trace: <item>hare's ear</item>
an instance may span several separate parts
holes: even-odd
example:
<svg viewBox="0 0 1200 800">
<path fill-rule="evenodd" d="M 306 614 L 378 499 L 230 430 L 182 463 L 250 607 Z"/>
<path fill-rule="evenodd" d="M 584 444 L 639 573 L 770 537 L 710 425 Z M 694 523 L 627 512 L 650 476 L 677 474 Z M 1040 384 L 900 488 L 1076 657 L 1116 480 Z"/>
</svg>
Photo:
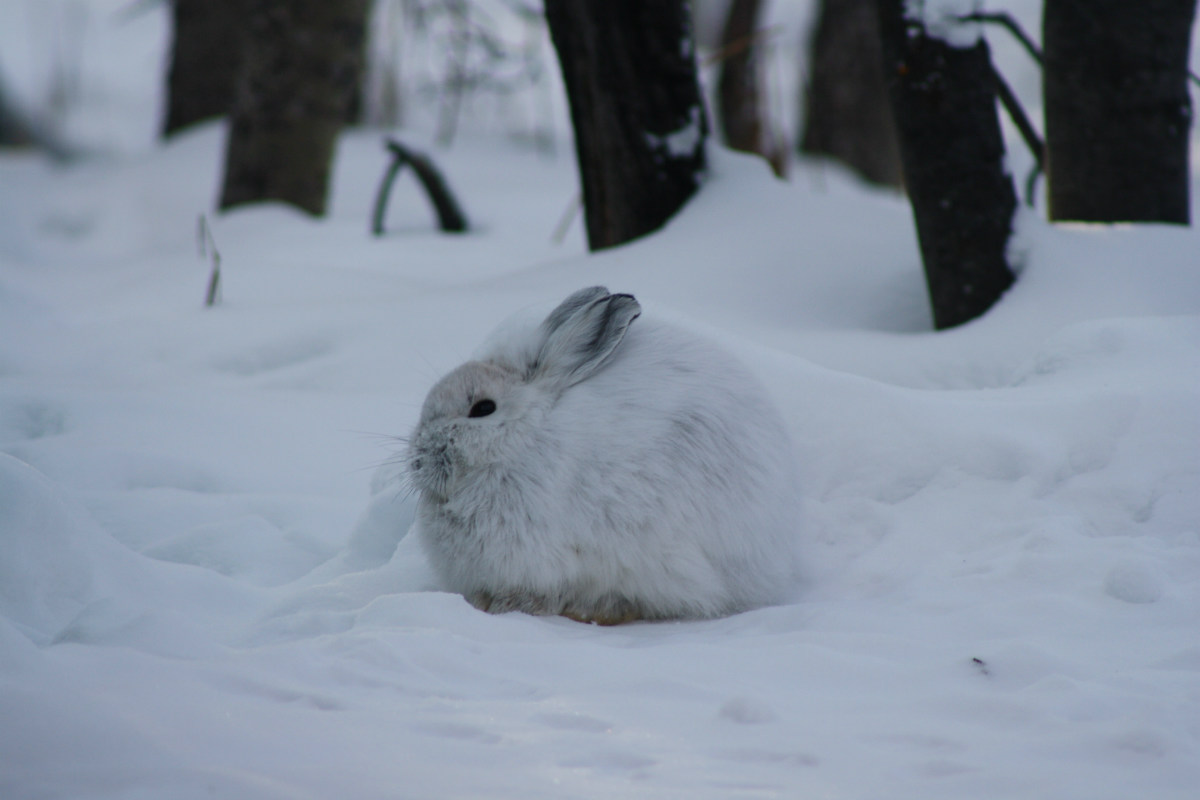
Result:
<svg viewBox="0 0 1200 800">
<path fill-rule="evenodd" d="M 556 308 L 547 317 L 542 324 L 543 337 L 547 336 L 563 325 L 567 320 L 594 301 L 602 298 L 609 297 L 610 293 L 606 287 L 600 286 L 593 286 L 575 292 L 569 296 Z"/>
<path fill-rule="evenodd" d="M 631 294 L 610 294 L 602 287 L 593 287 L 574 293 L 547 317 L 542 326 L 544 339 L 531 370 L 533 377 L 554 381 L 564 389 L 593 375 L 612 354 L 623 339 L 629 326 L 641 313 L 640 305 Z"/>
</svg>

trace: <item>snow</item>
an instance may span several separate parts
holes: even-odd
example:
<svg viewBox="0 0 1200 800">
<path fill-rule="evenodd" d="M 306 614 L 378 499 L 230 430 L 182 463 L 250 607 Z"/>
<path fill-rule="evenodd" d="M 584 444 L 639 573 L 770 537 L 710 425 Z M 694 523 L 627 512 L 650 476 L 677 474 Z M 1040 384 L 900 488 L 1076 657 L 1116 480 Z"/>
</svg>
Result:
<svg viewBox="0 0 1200 800">
<path fill-rule="evenodd" d="M 158 146 L 145 60 L 162 41 L 161 11 L 107 31 L 92 11 L 104 102 L 77 110 L 107 154 L 62 167 L 32 154 L 0 153 L 0 798 L 387 798 L 506 797 L 1193 798 L 1200 768 L 1200 233 L 1170 226 L 1049 226 L 1033 211 L 1019 219 L 1020 280 L 987 317 L 954 331 L 931 333 L 910 212 L 901 197 L 866 189 L 833 168 L 800 163 L 782 184 L 757 160 L 710 149 L 711 176 L 686 211 L 659 233 L 625 247 L 587 256 L 578 220 L 562 245 L 550 238 L 577 185 L 569 146 L 547 154 L 465 125 L 453 149 L 431 151 L 478 227 L 469 235 L 441 236 L 411 179 L 396 181 L 384 238 L 367 235 L 370 202 L 387 162 L 378 131 L 351 132 L 340 145 L 329 218 L 320 221 L 275 205 L 213 215 L 225 132 L 215 123 Z M 427 389 L 510 316 L 547 307 L 582 285 L 634 292 L 647 311 L 715 337 L 759 374 L 785 415 L 802 463 L 807 576 L 799 601 L 713 621 L 596 627 L 557 618 L 483 614 L 436 586 L 410 528 L 413 500 L 396 486 L 396 459 Z M 203 307 L 209 267 L 194 246 L 197 216 L 206 212 L 223 259 L 223 303 Z M 1035 82 L 1017 50 L 995 47 L 1016 87 Z"/>
<path fill-rule="evenodd" d="M 926 33 L 931 37 L 943 40 L 953 47 L 962 48 L 972 47 L 977 43 L 983 32 L 979 23 L 964 20 L 964 18 L 983 10 L 981 0 L 905 0 L 904 14 L 907 19 L 921 22 Z"/>
<path fill-rule="evenodd" d="M 644 134 L 650 146 L 658 151 L 664 152 L 673 159 L 681 159 L 694 158 L 704 139 L 705 129 L 703 111 L 699 106 L 692 106 L 688 114 L 688 119 L 680 128 L 662 135 L 648 133 Z"/>
</svg>

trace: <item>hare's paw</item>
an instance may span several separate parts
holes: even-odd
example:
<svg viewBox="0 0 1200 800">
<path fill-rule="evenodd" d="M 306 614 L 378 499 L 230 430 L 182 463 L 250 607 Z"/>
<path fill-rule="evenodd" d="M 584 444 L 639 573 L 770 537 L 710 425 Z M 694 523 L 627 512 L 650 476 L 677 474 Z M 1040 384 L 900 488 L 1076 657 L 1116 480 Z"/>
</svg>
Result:
<svg viewBox="0 0 1200 800">
<path fill-rule="evenodd" d="M 468 601 L 479 610 L 493 614 L 502 614 L 512 612 L 521 612 L 537 616 L 550 616 L 559 613 L 559 609 L 552 606 L 545 597 L 527 592 L 515 591 L 500 591 L 496 592 L 481 590 L 467 596 Z"/>
<path fill-rule="evenodd" d="M 468 595 L 468 600 L 477 608 L 490 614 L 502 614 L 512 612 L 520 612 L 536 616 L 561 616 L 580 623 L 613 626 L 647 618 L 647 616 L 637 603 L 622 596 L 609 596 L 595 602 L 552 600 L 543 595 L 526 591 L 506 591 L 494 592 L 481 590 Z"/>
<path fill-rule="evenodd" d="M 570 603 L 559 612 L 562 616 L 578 622 L 608 626 L 613 626 L 648 618 L 648 616 L 639 604 L 621 595 L 610 595 L 597 602 L 584 604 Z"/>
</svg>

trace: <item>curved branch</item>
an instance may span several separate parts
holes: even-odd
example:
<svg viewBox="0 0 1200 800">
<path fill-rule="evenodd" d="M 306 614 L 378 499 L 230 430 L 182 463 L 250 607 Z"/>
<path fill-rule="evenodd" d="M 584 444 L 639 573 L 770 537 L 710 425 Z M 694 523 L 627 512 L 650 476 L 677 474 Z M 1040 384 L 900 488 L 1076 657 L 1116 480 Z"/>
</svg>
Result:
<svg viewBox="0 0 1200 800">
<path fill-rule="evenodd" d="M 389 140 L 384 145 L 394 156 L 377 192 L 373 215 L 372 229 L 373 235 L 380 236 L 384 233 L 384 221 L 386 206 L 394 180 L 405 164 L 410 165 L 426 192 L 437 214 L 440 229 L 445 232 L 465 232 L 468 228 L 468 223 L 465 215 L 443 177 L 427 156 L 412 150 L 395 140 Z"/>
<path fill-rule="evenodd" d="M 1044 163 L 1045 145 L 1014 93 L 997 68 L 993 65 L 992 70 L 996 85 L 997 96 L 1008 115 L 1020 133 L 1035 161 L 1035 166 L 1026 182 L 1026 204 L 1032 206 L 1034 201 L 1033 188 L 1037 175 L 1044 171 Z"/>
</svg>

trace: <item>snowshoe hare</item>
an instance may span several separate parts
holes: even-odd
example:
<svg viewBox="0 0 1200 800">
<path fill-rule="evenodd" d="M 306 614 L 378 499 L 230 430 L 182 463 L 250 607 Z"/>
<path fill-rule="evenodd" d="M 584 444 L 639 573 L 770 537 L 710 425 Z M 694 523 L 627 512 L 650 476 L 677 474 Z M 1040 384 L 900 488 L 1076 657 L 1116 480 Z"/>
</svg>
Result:
<svg viewBox="0 0 1200 800">
<path fill-rule="evenodd" d="M 633 326 L 642 310 L 633 296 L 595 287 L 573 293 L 536 328 L 510 333 L 441 379 L 428 393 L 406 455 L 411 483 L 418 492 L 418 530 L 424 548 L 443 584 L 485 611 L 556 615 L 606 624 L 642 619 L 713 617 L 784 600 L 796 585 L 795 531 L 798 522 L 795 455 L 780 417 L 748 370 L 714 345 L 676 328 L 644 321 Z"/>
</svg>

